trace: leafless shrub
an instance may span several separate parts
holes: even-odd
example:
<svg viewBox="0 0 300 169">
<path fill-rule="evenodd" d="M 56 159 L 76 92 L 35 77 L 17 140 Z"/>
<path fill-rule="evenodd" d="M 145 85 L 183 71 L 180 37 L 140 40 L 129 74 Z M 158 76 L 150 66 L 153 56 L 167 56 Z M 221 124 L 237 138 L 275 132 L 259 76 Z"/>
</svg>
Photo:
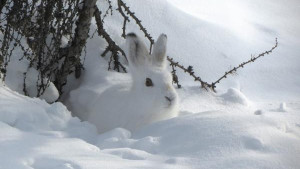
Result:
<svg viewBox="0 0 300 169">
<path fill-rule="evenodd" d="M 96 0 L 63 0 L 59 1 L 43 0 L 1 0 L 0 5 L 0 33 L 4 36 L 0 40 L 0 70 L 3 75 L 2 79 L 5 79 L 7 68 L 13 53 L 18 48 L 24 53 L 20 60 L 27 59 L 30 63 L 27 68 L 33 67 L 39 72 L 37 84 L 37 97 L 43 94 L 50 82 L 53 82 L 62 95 L 63 87 L 67 82 L 67 78 L 73 71 L 76 78 L 80 77 L 83 66 L 82 52 L 85 47 L 89 34 L 90 26 L 92 17 L 95 17 L 98 35 L 104 38 L 108 45 L 102 55 L 103 56 L 107 55 L 110 51 L 111 55 L 108 62 L 108 70 L 112 69 L 119 72 L 126 72 L 126 68 L 120 61 L 120 57 L 126 57 L 125 53 L 111 37 L 104 28 L 105 20 L 109 14 L 119 13 L 123 17 L 122 36 L 125 39 L 127 23 L 133 20 L 138 26 L 150 43 L 150 54 L 154 43 L 153 38 L 142 24 L 141 20 L 130 10 L 129 6 L 121 0 L 117 0 L 117 7 L 113 7 L 111 0 L 107 0 L 100 3 L 108 3 L 108 7 L 104 12 L 99 10 L 96 5 Z M 185 67 L 169 56 L 167 58 L 172 69 L 173 81 L 179 89 L 181 87 L 179 78 L 176 72 L 178 68 L 193 77 L 195 81 L 199 82 L 202 88 L 209 90 L 216 91 L 216 85 L 239 69 L 263 56 L 271 53 L 278 45 L 277 38 L 276 43 L 271 50 L 264 52 L 237 66 L 232 68 L 214 82 L 208 83 L 195 74 L 192 66 Z M 27 72 L 24 72 L 24 79 L 23 91 L 26 96 L 28 94 L 26 84 Z M 67 43 L 63 43 L 63 39 L 67 39 Z"/>
</svg>

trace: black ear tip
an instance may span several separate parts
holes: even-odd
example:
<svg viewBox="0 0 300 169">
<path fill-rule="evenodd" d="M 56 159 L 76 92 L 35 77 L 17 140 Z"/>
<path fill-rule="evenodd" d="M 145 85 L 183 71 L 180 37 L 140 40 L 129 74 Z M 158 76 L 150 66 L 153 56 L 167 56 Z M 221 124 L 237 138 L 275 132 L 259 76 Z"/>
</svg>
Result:
<svg viewBox="0 0 300 169">
<path fill-rule="evenodd" d="M 131 32 L 132 33 L 129 33 L 125 36 L 128 37 L 135 37 L 136 39 L 137 35 L 135 33 Z"/>
</svg>

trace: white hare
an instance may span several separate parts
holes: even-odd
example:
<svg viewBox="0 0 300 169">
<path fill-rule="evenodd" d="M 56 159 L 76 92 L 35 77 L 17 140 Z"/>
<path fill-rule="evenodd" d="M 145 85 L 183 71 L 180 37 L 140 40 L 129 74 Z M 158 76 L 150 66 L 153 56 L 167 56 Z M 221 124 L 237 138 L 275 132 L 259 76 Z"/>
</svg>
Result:
<svg viewBox="0 0 300 169">
<path fill-rule="evenodd" d="M 164 34 L 160 35 L 157 41 L 154 45 L 153 54 L 150 55 L 145 45 L 134 33 L 131 33 L 126 36 L 127 54 L 132 81 L 128 84 L 121 84 L 112 86 L 103 92 L 94 100 L 94 104 L 89 109 L 88 121 L 96 125 L 100 133 L 118 127 L 122 127 L 132 131 L 139 127 L 153 122 L 170 118 L 177 116 L 178 100 L 178 96 L 172 84 L 172 80 L 170 72 L 166 69 L 166 50 L 167 36 Z"/>
</svg>

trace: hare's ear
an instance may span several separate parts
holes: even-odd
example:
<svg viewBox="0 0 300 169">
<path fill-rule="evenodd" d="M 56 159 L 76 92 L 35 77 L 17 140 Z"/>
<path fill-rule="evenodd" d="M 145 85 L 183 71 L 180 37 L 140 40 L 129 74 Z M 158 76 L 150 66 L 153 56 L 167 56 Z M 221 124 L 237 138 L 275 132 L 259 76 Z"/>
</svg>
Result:
<svg viewBox="0 0 300 169">
<path fill-rule="evenodd" d="M 161 34 L 155 43 L 154 46 L 152 56 L 153 54 L 153 65 L 165 68 L 166 66 L 166 58 L 167 42 L 167 36 L 165 34 Z"/>
<path fill-rule="evenodd" d="M 129 65 L 133 67 L 136 67 L 145 65 L 147 61 L 148 61 L 150 57 L 147 49 L 144 43 L 138 38 L 136 34 L 132 33 L 130 33 L 126 35 L 126 54 L 128 57 Z"/>
</svg>

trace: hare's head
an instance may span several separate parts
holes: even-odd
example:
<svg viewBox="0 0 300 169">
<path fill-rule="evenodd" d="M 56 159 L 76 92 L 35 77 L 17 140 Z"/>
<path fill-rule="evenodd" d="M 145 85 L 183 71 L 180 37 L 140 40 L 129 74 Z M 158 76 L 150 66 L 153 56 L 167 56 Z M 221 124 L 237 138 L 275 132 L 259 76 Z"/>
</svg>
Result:
<svg viewBox="0 0 300 169">
<path fill-rule="evenodd" d="M 177 94 L 172 84 L 172 77 L 169 71 L 167 70 L 166 51 L 167 36 L 164 34 L 160 35 L 158 39 L 155 43 L 153 49 L 153 53 L 150 55 L 148 50 L 144 43 L 133 33 L 126 35 L 127 53 L 129 63 L 130 71 L 133 81 L 133 90 L 141 94 L 136 97 L 142 97 L 139 99 L 151 100 L 149 104 L 153 106 L 157 106 L 163 108 L 169 109 L 177 106 L 178 98 Z"/>
</svg>

